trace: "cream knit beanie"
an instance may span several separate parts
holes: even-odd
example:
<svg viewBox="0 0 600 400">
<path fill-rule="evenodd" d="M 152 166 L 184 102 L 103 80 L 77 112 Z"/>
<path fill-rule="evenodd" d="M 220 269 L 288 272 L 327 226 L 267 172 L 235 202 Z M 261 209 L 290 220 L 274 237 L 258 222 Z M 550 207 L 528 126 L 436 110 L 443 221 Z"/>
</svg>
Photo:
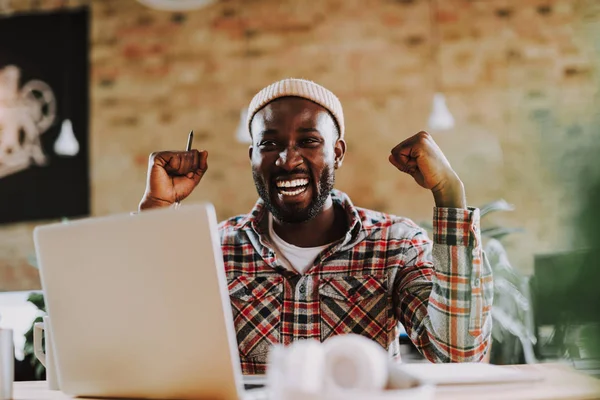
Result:
<svg viewBox="0 0 600 400">
<path fill-rule="evenodd" d="M 316 103 L 328 110 L 332 114 L 339 129 L 339 137 L 343 139 L 345 130 L 343 112 L 341 103 L 337 97 L 329 90 L 311 81 L 293 78 L 289 78 L 274 83 L 262 89 L 251 101 L 248 110 L 247 125 L 250 133 L 252 119 L 257 112 L 270 102 L 278 98 L 292 96 L 307 99 Z"/>
</svg>

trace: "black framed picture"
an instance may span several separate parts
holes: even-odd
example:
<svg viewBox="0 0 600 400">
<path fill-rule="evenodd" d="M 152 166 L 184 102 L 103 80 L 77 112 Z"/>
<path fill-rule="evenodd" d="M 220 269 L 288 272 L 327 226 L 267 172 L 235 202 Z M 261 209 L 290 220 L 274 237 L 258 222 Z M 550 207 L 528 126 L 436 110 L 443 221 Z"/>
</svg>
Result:
<svg viewBox="0 0 600 400">
<path fill-rule="evenodd" d="M 89 32 L 89 11 L 86 7 L 72 10 L 66 9 L 49 13 L 37 13 L 0 17 L 0 161 L 0 223 L 9 223 L 89 215 L 90 209 L 89 158 L 88 144 L 89 118 L 89 69 L 88 54 Z"/>
</svg>

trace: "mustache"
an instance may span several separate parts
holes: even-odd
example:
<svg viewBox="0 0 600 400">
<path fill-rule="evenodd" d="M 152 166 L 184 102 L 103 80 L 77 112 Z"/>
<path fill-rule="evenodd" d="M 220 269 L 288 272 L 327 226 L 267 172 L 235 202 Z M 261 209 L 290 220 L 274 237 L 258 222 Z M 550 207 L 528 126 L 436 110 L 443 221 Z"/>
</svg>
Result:
<svg viewBox="0 0 600 400">
<path fill-rule="evenodd" d="M 284 179 L 293 177 L 295 175 L 305 175 L 310 178 L 310 174 L 308 170 L 306 169 L 301 168 L 297 168 L 291 171 L 283 171 L 277 172 L 273 174 L 271 180 L 274 182 L 279 179 Z"/>
</svg>

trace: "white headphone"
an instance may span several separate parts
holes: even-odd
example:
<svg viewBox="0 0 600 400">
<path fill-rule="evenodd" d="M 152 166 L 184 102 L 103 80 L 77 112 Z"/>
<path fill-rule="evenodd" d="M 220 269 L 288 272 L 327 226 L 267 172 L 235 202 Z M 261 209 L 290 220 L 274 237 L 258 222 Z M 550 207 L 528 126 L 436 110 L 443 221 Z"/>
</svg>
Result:
<svg viewBox="0 0 600 400">
<path fill-rule="evenodd" d="M 269 385 L 274 394 L 280 394 L 279 398 L 288 398 L 291 393 L 320 394 L 325 393 L 330 395 L 339 394 L 350 391 L 370 392 L 384 390 L 388 380 L 388 372 L 387 355 L 384 349 L 372 340 L 359 335 L 350 334 L 331 337 L 322 344 L 315 340 L 304 340 L 292 343 L 289 347 L 276 346 L 269 355 L 269 363 L 267 371 Z"/>
</svg>

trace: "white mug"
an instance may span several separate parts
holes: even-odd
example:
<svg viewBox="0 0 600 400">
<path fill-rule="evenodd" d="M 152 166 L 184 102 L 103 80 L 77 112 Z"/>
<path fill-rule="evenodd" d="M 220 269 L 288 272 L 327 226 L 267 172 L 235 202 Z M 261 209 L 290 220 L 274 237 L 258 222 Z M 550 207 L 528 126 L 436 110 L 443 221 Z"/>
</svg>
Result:
<svg viewBox="0 0 600 400">
<path fill-rule="evenodd" d="M 4 329 L 0 328 L 0 400 L 6 400 L 13 399 L 14 364 L 14 356 L 13 333 L 13 329 Z"/>
<path fill-rule="evenodd" d="M 60 390 L 57 374 L 57 369 L 54 354 L 54 347 L 51 334 L 50 319 L 47 315 L 43 317 L 43 322 L 34 323 L 34 353 L 37 358 L 46 369 L 46 379 L 50 390 Z M 43 331 L 45 334 L 45 353 L 42 344 Z"/>
</svg>

